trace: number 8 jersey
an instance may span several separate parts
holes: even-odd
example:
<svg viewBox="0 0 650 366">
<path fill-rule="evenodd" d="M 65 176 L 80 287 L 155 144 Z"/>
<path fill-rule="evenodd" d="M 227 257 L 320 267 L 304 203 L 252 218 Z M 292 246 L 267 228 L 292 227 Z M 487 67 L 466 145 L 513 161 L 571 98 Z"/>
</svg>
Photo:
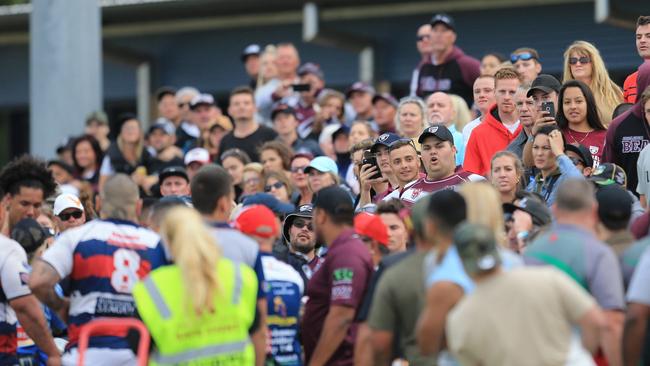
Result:
<svg viewBox="0 0 650 366">
<path fill-rule="evenodd" d="M 69 338 L 71 347 L 75 347 L 81 326 L 97 317 L 132 317 L 135 313 L 135 305 L 131 291 L 135 283 L 146 276 L 152 270 L 169 262 L 157 233 L 130 222 L 110 219 L 112 220 L 94 220 L 80 227 L 68 230 L 58 237 L 54 243 L 44 254 L 41 259 L 51 265 L 58 273 L 61 278 L 69 277 L 70 281 Z M 112 331 L 91 338 L 89 347 L 110 348 L 120 349 L 128 347 L 124 338 L 127 333 L 120 331 Z"/>
</svg>

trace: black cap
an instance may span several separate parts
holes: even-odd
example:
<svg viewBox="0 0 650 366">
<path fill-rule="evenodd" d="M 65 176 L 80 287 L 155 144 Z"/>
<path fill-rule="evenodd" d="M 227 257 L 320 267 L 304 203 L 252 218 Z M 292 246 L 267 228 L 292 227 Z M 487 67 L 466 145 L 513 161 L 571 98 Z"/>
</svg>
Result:
<svg viewBox="0 0 650 366">
<path fill-rule="evenodd" d="M 547 206 L 542 202 L 532 198 L 525 197 L 516 201 L 515 203 L 507 203 L 503 204 L 503 209 L 505 213 L 512 213 L 516 210 L 520 210 L 530 214 L 534 225 L 541 227 L 551 223 L 552 219 L 551 213 Z"/>
<path fill-rule="evenodd" d="M 296 116 L 296 112 L 294 108 L 286 104 L 279 104 L 272 110 L 271 115 L 271 120 L 274 120 L 277 115 L 281 113 L 293 115 L 294 117 Z"/>
<path fill-rule="evenodd" d="M 257 44 L 249 44 L 243 51 L 241 55 L 241 61 L 244 63 L 249 56 L 258 55 L 261 53 L 261 47 Z"/>
<path fill-rule="evenodd" d="M 66 163 L 61 160 L 51 160 L 47 162 L 47 167 L 49 168 L 54 165 L 56 165 L 60 167 L 65 170 L 65 171 L 71 175 L 74 175 L 74 167 Z"/>
<path fill-rule="evenodd" d="M 287 215 L 283 223 L 283 236 L 286 241 L 289 242 L 289 230 L 295 218 L 299 217 L 312 219 L 313 215 L 313 206 L 310 204 L 300 205 L 297 210 Z"/>
<path fill-rule="evenodd" d="M 579 144 L 567 144 L 565 147 L 565 151 L 571 151 L 578 155 L 582 161 L 585 167 L 593 167 L 593 158 L 590 151 L 586 146 Z"/>
<path fill-rule="evenodd" d="M 601 222 L 607 227 L 627 227 L 632 214 L 633 200 L 627 190 L 622 187 L 615 185 L 611 186 L 603 187 L 596 192 L 596 197 L 598 204 L 598 215 Z"/>
<path fill-rule="evenodd" d="M 189 182 L 189 178 L 184 168 L 180 166 L 171 166 L 173 167 L 168 167 L 163 169 L 159 174 L 159 184 L 162 185 L 163 181 L 167 178 L 172 176 L 176 176 L 184 178 L 185 180 Z"/>
<path fill-rule="evenodd" d="M 429 127 L 425 128 L 418 138 L 418 142 L 421 143 L 425 140 L 424 139 L 430 136 L 434 136 L 439 139 L 443 141 L 449 141 L 453 146 L 454 144 L 453 136 L 447 127 L 441 124 L 436 124 Z"/>
<path fill-rule="evenodd" d="M 370 94 L 374 96 L 376 93 L 375 89 L 370 85 L 367 83 L 360 81 L 353 83 L 350 88 L 346 91 L 346 98 L 350 98 L 351 94 L 355 92 L 361 92 Z"/>
<path fill-rule="evenodd" d="M 341 187 L 335 185 L 333 186 L 329 186 L 318 191 L 315 195 L 313 202 L 313 207 L 324 210 L 327 213 L 332 216 L 342 217 L 349 216 L 350 221 L 353 221 L 354 211 L 353 203 L 349 193 Z"/>
<path fill-rule="evenodd" d="M 147 135 L 151 134 L 154 130 L 159 130 L 163 132 L 168 135 L 174 135 L 175 131 L 173 130 L 173 126 L 170 122 L 169 124 L 163 122 L 159 122 L 150 126 L 148 130 Z"/>
<path fill-rule="evenodd" d="M 534 91 L 539 90 L 545 93 L 555 92 L 558 93 L 561 87 L 560 83 L 554 76 L 546 74 L 541 74 L 536 78 L 532 82 L 531 87 L 527 93 L 527 97 L 532 97 Z"/>
<path fill-rule="evenodd" d="M 598 167 L 594 171 L 589 179 L 595 183 L 600 186 L 606 186 L 614 184 L 617 184 L 624 187 L 627 185 L 627 178 L 626 173 L 623 168 L 613 163 L 600 163 Z"/>
<path fill-rule="evenodd" d="M 399 105 L 399 103 L 395 97 L 389 93 L 379 93 L 381 94 L 377 94 L 372 98 L 372 102 L 374 105 L 377 101 L 382 100 L 395 107 L 396 109 Z"/>
<path fill-rule="evenodd" d="M 391 145 L 395 142 L 401 139 L 402 138 L 398 135 L 394 133 L 389 132 L 383 134 L 378 137 L 377 138 L 371 148 L 371 152 L 376 152 L 379 146 L 384 146 L 388 148 Z"/>
<path fill-rule="evenodd" d="M 443 24 L 448 28 L 454 31 L 455 31 L 455 22 L 453 18 L 449 15 L 445 13 L 440 13 L 433 16 L 430 22 L 430 24 L 432 27 L 439 23 Z"/>
<path fill-rule="evenodd" d="M 11 232 L 11 238 L 19 243 L 25 250 L 29 254 L 35 251 L 44 243 L 46 239 L 52 236 L 50 232 L 44 228 L 35 220 L 31 218 L 25 218 L 16 223 Z"/>
</svg>

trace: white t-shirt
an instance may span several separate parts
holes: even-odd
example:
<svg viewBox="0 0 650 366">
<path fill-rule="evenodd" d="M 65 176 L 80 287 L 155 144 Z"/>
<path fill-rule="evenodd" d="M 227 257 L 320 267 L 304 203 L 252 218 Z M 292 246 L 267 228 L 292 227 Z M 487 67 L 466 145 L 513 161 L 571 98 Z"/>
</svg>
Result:
<svg viewBox="0 0 650 366">
<path fill-rule="evenodd" d="M 480 125 L 481 121 L 480 117 L 477 118 L 471 121 L 466 125 L 465 126 L 462 131 L 464 147 L 465 145 L 466 147 L 474 127 L 475 128 L 479 125 Z"/>
<path fill-rule="evenodd" d="M 518 119 L 516 122 L 510 125 L 505 124 L 505 123 L 503 124 L 510 132 L 514 134 L 514 133 L 517 129 L 519 126 L 520 122 Z"/>
<path fill-rule="evenodd" d="M 646 196 L 647 201 L 650 197 L 650 145 L 646 145 L 641 152 L 638 158 L 637 163 L 638 184 L 636 189 L 637 193 L 641 194 Z"/>
</svg>

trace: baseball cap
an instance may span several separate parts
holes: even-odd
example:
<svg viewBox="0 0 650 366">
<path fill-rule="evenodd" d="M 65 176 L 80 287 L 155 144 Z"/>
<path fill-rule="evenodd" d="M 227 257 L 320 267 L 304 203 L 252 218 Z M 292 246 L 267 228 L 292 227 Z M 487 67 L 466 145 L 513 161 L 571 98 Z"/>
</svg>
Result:
<svg viewBox="0 0 650 366">
<path fill-rule="evenodd" d="M 174 131 L 173 130 L 173 125 L 162 122 L 157 122 L 149 127 L 147 134 L 147 135 L 151 134 L 154 130 L 159 130 L 168 135 L 172 135 L 176 132 Z"/>
<path fill-rule="evenodd" d="M 307 174 L 310 170 L 314 169 L 318 171 L 323 173 L 330 172 L 334 174 L 338 174 L 338 168 L 335 162 L 331 158 L 324 156 L 320 156 L 315 158 L 310 162 L 309 166 L 304 169 L 304 172 Z"/>
<path fill-rule="evenodd" d="M 313 216 L 313 206 L 310 204 L 306 204 L 300 206 L 293 212 L 287 215 L 283 223 L 283 236 L 288 243 L 289 239 L 289 230 L 292 225 L 294 220 L 299 217 L 311 219 Z"/>
<path fill-rule="evenodd" d="M 548 74 L 541 74 L 536 78 L 532 82 L 531 87 L 527 93 L 527 97 L 532 97 L 534 91 L 538 90 L 542 91 L 546 93 L 554 92 L 559 93 L 561 86 L 560 82 L 553 76 Z"/>
<path fill-rule="evenodd" d="M 440 23 L 444 24 L 446 27 L 454 31 L 455 31 L 455 22 L 453 18 L 449 15 L 444 13 L 440 13 L 433 16 L 430 22 L 430 24 L 432 27 Z"/>
<path fill-rule="evenodd" d="M 165 179 L 172 176 L 176 176 L 184 178 L 187 182 L 189 182 L 189 178 L 184 168 L 180 166 L 170 166 L 172 167 L 167 167 L 162 170 L 159 174 L 159 178 L 158 180 L 161 185 Z"/>
<path fill-rule="evenodd" d="M 579 144 L 566 144 L 565 147 L 565 151 L 571 151 L 578 155 L 583 162 L 585 167 L 593 167 L 593 158 L 590 151 L 586 146 Z"/>
<path fill-rule="evenodd" d="M 261 52 L 261 47 L 257 44 L 251 44 L 247 46 L 246 46 L 241 55 L 241 62 L 245 62 L 248 57 L 254 55 L 259 55 Z"/>
<path fill-rule="evenodd" d="M 385 246 L 388 244 L 388 232 L 385 225 L 379 216 L 365 212 L 361 212 L 354 217 L 354 228 L 356 233 L 370 238 Z"/>
<path fill-rule="evenodd" d="M 190 103 L 190 109 L 196 109 L 198 106 L 203 105 L 215 105 L 214 97 L 212 95 L 204 93 L 202 93 L 192 98 L 192 99 Z"/>
<path fill-rule="evenodd" d="M 389 93 L 379 93 L 381 94 L 377 94 L 372 98 L 372 102 L 374 105 L 377 101 L 382 100 L 388 103 L 397 108 L 399 104 L 399 103 L 395 97 Z"/>
<path fill-rule="evenodd" d="M 602 186 L 606 186 L 614 184 L 617 184 L 621 186 L 626 186 L 627 182 L 627 177 L 625 171 L 619 166 L 613 163 L 601 163 L 593 172 L 589 179 L 598 185 Z"/>
<path fill-rule="evenodd" d="M 324 74 L 319 65 L 315 63 L 309 62 L 304 64 L 298 68 L 297 73 L 298 76 L 302 76 L 307 74 L 311 74 L 316 76 L 322 80 L 324 80 Z"/>
<path fill-rule="evenodd" d="M 370 150 L 374 153 L 379 147 L 380 146 L 390 147 L 390 145 L 397 141 L 401 139 L 401 138 L 398 134 L 388 132 L 381 135 L 376 139 Z"/>
<path fill-rule="evenodd" d="M 238 230 L 245 234 L 266 238 L 271 238 L 276 237 L 279 233 L 279 223 L 274 213 L 267 207 L 263 205 L 257 204 L 244 207 L 237 216 L 234 221 L 234 227 Z"/>
<path fill-rule="evenodd" d="M 334 185 L 323 188 L 316 193 L 313 202 L 313 207 L 321 209 L 333 216 L 349 216 L 352 221 L 354 214 L 354 207 L 350 196 L 348 192 L 342 188 Z"/>
<path fill-rule="evenodd" d="M 525 197 L 515 201 L 515 203 L 503 203 L 503 209 L 505 213 L 512 213 L 516 210 L 521 210 L 531 215 L 534 225 L 541 226 L 551 223 L 552 219 L 551 214 L 547 206 L 543 203 L 535 199 Z"/>
<path fill-rule="evenodd" d="M 108 119 L 107 114 L 102 111 L 96 111 L 89 113 L 86 117 L 85 122 L 86 126 L 90 124 L 90 122 L 94 121 L 99 122 L 99 123 L 104 125 L 108 125 Z"/>
<path fill-rule="evenodd" d="M 375 89 L 371 86 L 368 84 L 364 82 L 359 81 L 354 83 L 353 83 L 350 88 L 346 91 L 346 98 L 350 98 L 350 95 L 355 92 L 361 92 L 368 93 L 373 95 L 376 94 Z"/>
<path fill-rule="evenodd" d="M 341 125 L 339 128 L 332 133 L 332 141 L 334 141 L 339 134 L 342 134 L 349 135 L 350 129 L 347 125 Z"/>
<path fill-rule="evenodd" d="M 187 166 L 194 162 L 198 162 L 202 164 L 206 164 L 210 162 L 210 155 L 208 151 L 204 148 L 197 147 L 188 151 L 185 155 L 184 160 L 184 164 Z"/>
<path fill-rule="evenodd" d="M 293 204 L 280 202 L 276 197 L 269 193 L 257 193 L 250 195 L 246 196 L 243 200 L 243 206 L 256 205 L 263 205 L 267 207 L 271 210 L 276 214 L 281 215 L 285 215 L 294 211 L 295 207 Z"/>
<path fill-rule="evenodd" d="M 32 253 L 40 247 L 44 243 L 46 239 L 53 235 L 48 230 L 44 228 L 33 218 L 25 218 L 16 223 L 11 232 L 11 238 L 20 244 L 28 254 Z"/>
<path fill-rule="evenodd" d="M 627 190 L 614 184 L 613 186 L 607 186 L 600 189 L 596 192 L 596 197 L 598 204 L 598 215 L 600 220 L 604 223 L 606 227 L 615 226 L 627 226 L 632 214 L 633 200 Z"/>
<path fill-rule="evenodd" d="M 453 136 L 447 127 L 441 124 L 435 124 L 435 125 L 425 128 L 418 138 L 418 142 L 421 143 L 425 140 L 424 139 L 430 136 L 434 136 L 439 139 L 443 141 L 449 141 L 453 145 L 454 143 Z"/>
<path fill-rule="evenodd" d="M 271 120 L 274 121 L 276 116 L 281 113 L 286 114 L 294 115 L 295 117 L 296 112 L 294 108 L 286 104 L 279 104 L 272 110 L 271 115 Z"/>
<path fill-rule="evenodd" d="M 484 272 L 496 268 L 501 262 L 494 234 L 490 229 L 482 225 L 469 223 L 462 223 L 456 230 L 454 234 L 454 243 L 465 269 L 468 274 Z"/>
<path fill-rule="evenodd" d="M 81 211 L 85 211 L 81 202 L 78 197 L 68 193 L 65 193 L 60 195 L 56 198 L 54 203 L 53 210 L 54 215 L 58 216 L 61 212 L 69 208 L 74 208 Z"/>
</svg>

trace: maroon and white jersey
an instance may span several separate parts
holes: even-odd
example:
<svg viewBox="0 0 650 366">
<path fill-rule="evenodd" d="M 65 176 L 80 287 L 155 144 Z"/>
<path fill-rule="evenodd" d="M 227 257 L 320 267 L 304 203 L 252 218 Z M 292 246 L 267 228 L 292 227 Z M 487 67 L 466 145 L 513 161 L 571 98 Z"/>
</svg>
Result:
<svg viewBox="0 0 650 366">
<path fill-rule="evenodd" d="M 443 179 L 431 181 L 424 177 L 408 183 L 404 188 L 397 189 L 385 197 L 384 200 L 397 199 L 401 200 L 407 207 L 411 207 L 417 200 L 427 195 L 440 190 L 447 189 L 457 190 L 459 186 L 467 182 L 482 181 L 486 180 L 483 176 L 464 171 L 457 171 L 451 176 Z"/>
</svg>

